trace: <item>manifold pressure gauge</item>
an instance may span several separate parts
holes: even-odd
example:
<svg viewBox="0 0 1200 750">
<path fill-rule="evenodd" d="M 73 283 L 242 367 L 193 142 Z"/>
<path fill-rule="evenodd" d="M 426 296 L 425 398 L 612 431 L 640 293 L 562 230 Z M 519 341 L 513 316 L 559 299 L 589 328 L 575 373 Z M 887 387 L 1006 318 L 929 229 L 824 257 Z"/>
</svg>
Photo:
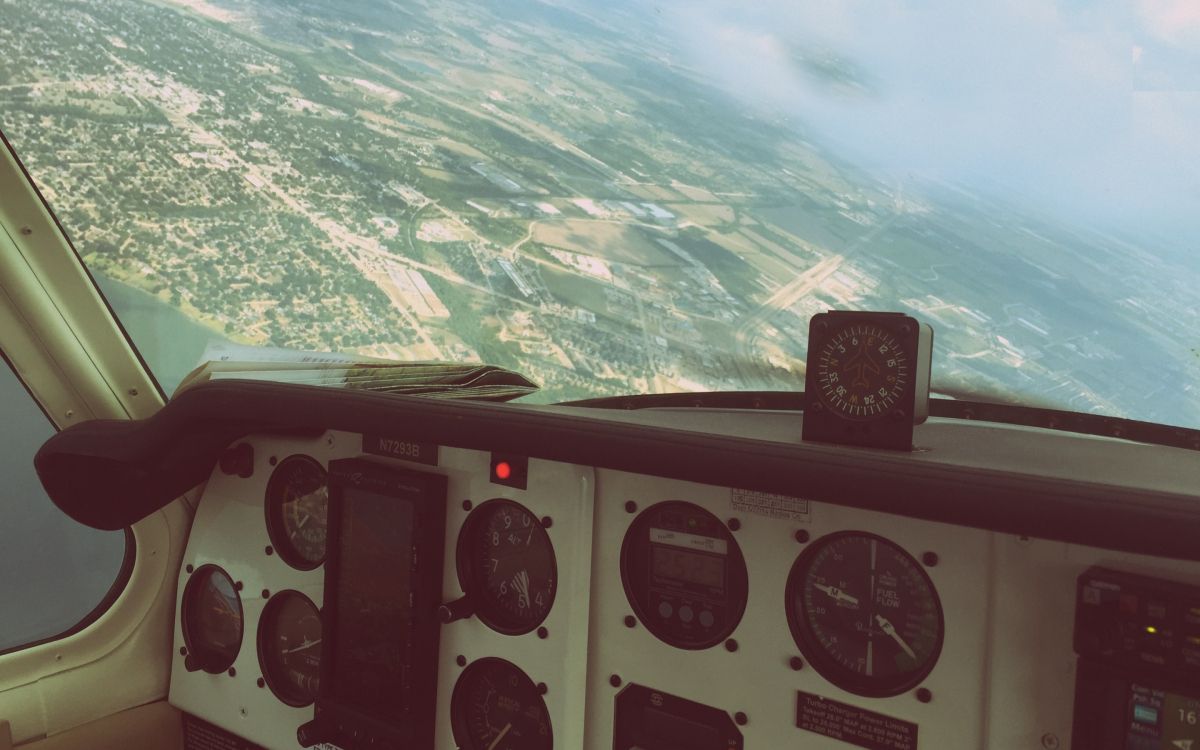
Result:
<svg viewBox="0 0 1200 750">
<path fill-rule="evenodd" d="M 460 676 L 453 690 L 450 711 L 452 730 L 455 742 L 461 750 L 553 750 L 553 741 L 549 713 L 541 696 L 543 691 L 517 666 L 503 659 L 488 656 L 471 663 Z"/>
<path fill-rule="evenodd" d="M 901 313 L 832 311 L 814 316 L 810 323 L 805 392 L 806 400 L 802 437 L 807 440 L 898 450 L 911 450 L 913 426 L 924 422 L 928 414 L 929 384 L 933 333 L 931 327 Z"/>
</svg>

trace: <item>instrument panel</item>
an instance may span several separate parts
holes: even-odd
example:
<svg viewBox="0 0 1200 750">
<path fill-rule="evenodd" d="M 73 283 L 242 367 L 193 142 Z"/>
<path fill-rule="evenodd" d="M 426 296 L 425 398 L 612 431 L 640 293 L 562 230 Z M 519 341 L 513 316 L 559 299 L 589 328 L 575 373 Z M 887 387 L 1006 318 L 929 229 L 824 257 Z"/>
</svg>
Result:
<svg viewBox="0 0 1200 750">
<path fill-rule="evenodd" d="M 248 478 L 214 469 L 197 510 L 180 580 L 180 610 L 169 700 L 186 713 L 265 748 L 295 748 L 333 687 L 329 682 L 334 645 L 328 639 L 332 545 L 347 544 L 329 490 L 338 466 L 348 461 L 442 481 L 444 523 L 437 540 L 439 594 L 430 611 L 437 621 L 429 718 L 434 748 L 470 750 L 632 750 L 729 750 L 742 747 L 1071 747 L 1075 674 L 1071 606 L 1078 576 L 1094 564 L 1185 580 L 1200 580 L 1199 566 L 1020 537 L 789 497 L 534 459 L 518 467 L 523 482 L 497 482 L 497 458 L 488 452 L 440 447 L 432 463 L 365 455 L 362 435 L 332 430 L 312 439 L 252 436 L 253 469 Z M 357 540 L 356 598 L 383 598 L 402 566 Z M 385 717 L 400 703 L 382 681 L 365 687 L 358 697 Z M 383 504 L 359 531 L 379 533 L 398 524 Z M 412 539 L 387 539 L 379 550 L 412 549 Z M 346 733 L 329 747 L 353 748 L 362 738 Z M 373 663 L 392 657 L 362 652 L 356 657 Z"/>
</svg>

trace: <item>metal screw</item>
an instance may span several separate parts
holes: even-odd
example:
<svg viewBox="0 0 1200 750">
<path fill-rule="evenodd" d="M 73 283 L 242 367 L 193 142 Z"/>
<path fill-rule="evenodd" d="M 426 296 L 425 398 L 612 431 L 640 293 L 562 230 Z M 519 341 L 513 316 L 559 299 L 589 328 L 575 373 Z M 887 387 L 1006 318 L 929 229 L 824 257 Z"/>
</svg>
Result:
<svg viewBox="0 0 1200 750">
<path fill-rule="evenodd" d="M 919 702 L 924 703 L 928 703 L 932 701 L 932 692 L 928 689 L 923 687 L 916 690 L 916 697 Z"/>
<path fill-rule="evenodd" d="M 939 557 L 936 552 L 928 551 L 922 554 L 922 562 L 928 567 L 933 567 L 937 565 L 939 561 Z"/>
<path fill-rule="evenodd" d="M 465 667 L 467 663 L 467 658 L 463 655 L 458 655 L 456 658 L 456 664 L 460 667 Z"/>
<path fill-rule="evenodd" d="M 792 656 L 789 660 L 789 664 L 790 668 L 794 671 L 801 671 L 804 667 L 804 662 L 802 658 L 798 656 Z"/>
<path fill-rule="evenodd" d="M 472 509 L 473 505 L 472 501 L 468 499 L 462 501 L 462 507 L 464 511 L 469 511 Z"/>
<path fill-rule="evenodd" d="M 810 533 L 804 529 L 800 529 L 795 532 L 794 537 L 797 542 L 802 544 L 807 543 L 810 539 Z"/>
<path fill-rule="evenodd" d="M 724 645 L 725 645 L 726 650 L 732 653 L 737 651 L 739 647 L 738 643 L 735 639 L 731 638 L 726 640 Z"/>
<path fill-rule="evenodd" d="M 231 666 L 228 670 L 228 675 L 231 677 L 236 677 L 237 672 L 235 668 Z"/>
<path fill-rule="evenodd" d="M 28 226 L 22 226 L 19 231 L 23 235 L 27 236 L 32 234 L 33 232 L 32 228 Z"/>
<path fill-rule="evenodd" d="M 266 546 L 264 551 L 267 556 L 271 556 L 274 552 L 273 547 L 269 545 L 267 546 Z"/>
<path fill-rule="evenodd" d="M 130 388 L 128 391 L 128 395 L 132 396 L 136 396 L 139 395 L 138 389 L 134 388 Z"/>
<path fill-rule="evenodd" d="M 74 414 L 74 410 L 67 410 L 65 413 L 65 418 L 69 419 L 73 418 Z"/>
<path fill-rule="evenodd" d="M 740 726 L 745 726 L 748 722 L 748 716 L 743 712 L 740 711 L 735 713 L 734 718 L 735 722 Z"/>
<path fill-rule="evenodd" d="M 243 582 L 242 581 L 239 581 L 235 582 L 235 589 L 239 592 L 243 590 L 244 586 Z"/>
<path fill-rule="evenodd" d="M 541 520 L 542 527 L 547 529 L 552 527 L 553 523 L 553 519 L 549 516 L 544 516 Z"/>
<path fill-rule="evenodd" d="M 260 677 L 259 677 L 256 682 L 257 686 L 260 688 L 264 688 L 265 686 L 265 682 L 264 678 Z"/>
<path fill-rule="evenodd" d="M 631 500 L 624 503 L 624 508 L 627 513 L 632 513 L 636 512 L 637 508 L 637 503 Z"/>
<path fill-rule="evenodd" d="M 545 627 L 539 627 L 537 630 L 537 634 L 540 639 L 548 639 L 548 629 Z"/>
<path fill-rule="evenodd" d="M 627 628 L 633 628 L 636 626 L 637 622 L 636 618 L 632 615 L 626 615 L 624 618 L 624 623 Z"/>
<path fill-rule="evenodd" d="M 615 688 L 619 687 L 622 683 L 622 679 L 616 674 L 612 674 L 609 679 L 609 684 Z"/>
<path fill-rule="evenodd" d="M 186 573 L 190 574 L 190 573 L 194 572 L 194 566 L 190 564 L 187 564 L 185 568 Z"/>
<path fill-rule="evenodd" d="M 273 466 L 277 464 L 278 460 L 276 456 L 272 456 L 268 458 L 269 465 Z"/>
<path fill-rule="evenodd" d="M 269 590 L 264 588 L 261 593 L 262 598 L 265 599 L 269 599 L 270 597 L 270 592 Z"/>
<path fill-rule="evenodd" d="M 185 656 L 187 655 L 187 651 L 186 647 L 180 647 L 179 652 L 181 656 Z"/>
<path fill-rule="evenodd" d="M 543 682 L 537 684 L 537 690 L 539 694 L 545 696 L 548 692 L 548 686 Z"/>
<path fill-rule="evenodd" d="M 735 518 L 730 518 L 727 523 L 729 529 L 734 532 L 739 531 L 741 527 L 741 523 L 739 519 Z"/>
<path fill-rule="evenodd" d="M 1057 750 L 1060 746 L 1060 741 L 1056 734 L 1047 732 L 1041 738 L 1041 743 L 1045 750 Z"/>
</svg>

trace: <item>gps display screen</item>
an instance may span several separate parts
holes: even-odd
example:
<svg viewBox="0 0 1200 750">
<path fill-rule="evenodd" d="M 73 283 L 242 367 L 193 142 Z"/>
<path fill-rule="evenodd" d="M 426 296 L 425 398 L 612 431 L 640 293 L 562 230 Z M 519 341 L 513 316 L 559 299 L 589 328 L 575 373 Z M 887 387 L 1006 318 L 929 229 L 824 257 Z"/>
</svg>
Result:
<svg viewBox="0 0 1200 750">
<path fill-rule="evenodd" d="M 340 701 L 374 715 L 401 717 L 410 709 L 410 677 L 408 673 L 414 643 L 412 587 L 414 505 L 411 500 L 392 497 L 354 487 L 346 487 L 341 508 L 338 573 L 333 651 L 336 655 L 333 672 L 333 695 Z"/>
</svg>

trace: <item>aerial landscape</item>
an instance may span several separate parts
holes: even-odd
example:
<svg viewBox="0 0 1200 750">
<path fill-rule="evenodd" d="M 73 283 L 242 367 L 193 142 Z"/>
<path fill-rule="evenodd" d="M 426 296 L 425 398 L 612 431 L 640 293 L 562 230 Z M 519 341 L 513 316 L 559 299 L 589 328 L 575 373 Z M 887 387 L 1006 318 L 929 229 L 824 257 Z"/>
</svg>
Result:
<svg viewBox="0 0 1200 750">
<path fill-rule="evenodd" d="M 684 62 L 647 7 L 562 2 L 219 2 L 215 0 L 0 1 L 0 124 L 90 269 L 103 283 L 151 296 L 196 324 L 195 346 L 172 354 L 178 374 L 198 365 L 208 340 L 251 346 L 346 352 L 402 360 L 482 361 L 520 371 L 543 387 L 535 399 L 556 401 L 633 393 L 803 388 L 808 318 L 831 308 L 905 311 L 936 329 L 933 388 L 949 393 L 1200 427 L 1199 269 L 1129 235 L 1067 221 L 1003 195 L 932 177 L 897 179 L 862 168 L 793 118 L 745 109 Z M 800 61 L 807 73 L 844 88 L 859 85 L 854 68 L 828 51 L 811 50 Z M 158 346 L 125 323 L 153 368 Z M 155 368 L 168 393 L 175 382 Z"/>
</svg>

